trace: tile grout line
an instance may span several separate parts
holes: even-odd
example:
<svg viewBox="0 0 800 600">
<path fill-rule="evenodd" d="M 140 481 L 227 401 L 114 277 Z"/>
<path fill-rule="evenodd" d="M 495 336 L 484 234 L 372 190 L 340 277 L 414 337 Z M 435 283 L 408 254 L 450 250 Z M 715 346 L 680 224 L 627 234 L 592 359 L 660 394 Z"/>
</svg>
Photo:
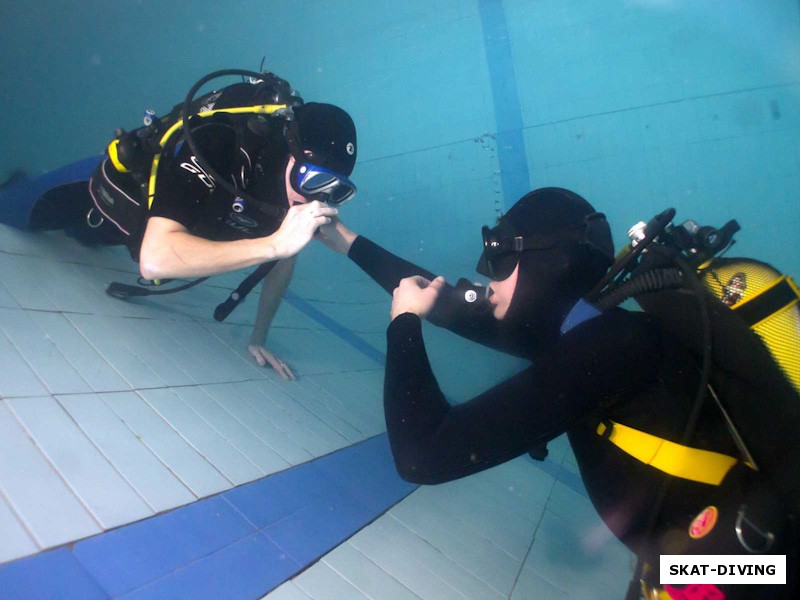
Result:
<svg viewBox="0 0 800 600">
<path fill-rule="evenodd" d="M 97 526 L 101 532 L 106 531 L 106 529 L 81 496 L 71 483 L 65 478 L 61 471 L 57 467 L 48 454 L 40 445 L 32 433 L 10 404 L 6 406 L 25 434 L 31 441 L 39 454 L 44 458 L 48 465 L 67 488 L 68 490 L 75 498 L 91 519 Z M 40 547 L 43 545 L 39 543 Z"/>
</svg>

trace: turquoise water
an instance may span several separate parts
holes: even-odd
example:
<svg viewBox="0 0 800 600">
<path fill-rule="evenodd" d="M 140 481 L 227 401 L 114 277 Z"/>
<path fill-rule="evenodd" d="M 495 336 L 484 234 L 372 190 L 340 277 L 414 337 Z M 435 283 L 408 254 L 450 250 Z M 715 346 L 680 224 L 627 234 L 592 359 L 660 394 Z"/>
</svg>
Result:
<svg viewBox="0 0 800 600">
<path fill-rule="evenodd" d="M 717 225 L 735 216 L 743 226 L 738 250 L 762 257 L 797 275 L 800 265 L 792 240 L 800 223 L 798 130 L 800 123 L 800 9 L 795 1 L 585 0 L 428 1 L 266 2 L 153 2 L 145 0 L 50 2 L 5 3 L 2 9 L 2 96 L 6 117 L 0 126 L 0 177 L 18 167 L 35 174 L 101 151 L 115 128 L 136 126 L 145 107 L 167 112 L 197 78 L 214 68 L 257 68 L 263 56 L 267 67 L 290 80 L 305 98 L 336 102 L 351 111 L 359 128 L 360 154 L 354 177 L 362 192 L 346 212 L 350 223 L 406 255 L 428 255 L 453 275 L 473 270 L 477 229 L 529 188 L 555 184 L 577 190 L 609 215 L 619 245 L 628 226 L 672 204 L 679 217 Z"/>
<path fill-rule="evenodd" d="M 629 226 L 673 205 L 678 217 L 718 226 L 735 217 L 743 227 L 732 255 L 751 255 L 800 278 L 796 236 L 800 226 L 800 6 L 795 0 L 604 0 L 444 0 L 304 2 L 268 1 L 154 3 L 147 0 L 48 2 L 0 6 L 0 92 L 6 116 L 0 124 L 0 180 L 20 168 L 33 176 L 103 150 L 116 127 L 136 128 L 146 107 L 165 114 L 200 76 L 219 68 L 257 68 L 260 63 L 291 81 L 305 99 L 336 103 L 352 113 L 359 130 L 359 161 L 353 176 L 360 194 L 342 210 L 346 224 L 403 256 L 454 279 L 474 272 L 480 229 L 529 189 L 547 186 L 572 188 L 609 216 L 618 246 Z M 109 305 L 101 292 L 91 308 L 74 271 L 46 271 L 67 292 L 52 302 L 33 288 L 25 275 L 54 261 L 117 267 L 106 255 L 84 257 L 67 239 L 7 236 L 0 255 L 15 272 L 2 274 L 10 295 L 0 296 L 6 334 L 21 356 L 38 352 L 40 326 L 66 356 L 70 345 L 54 335 L 64 316 L 97 347 L 130 317 L 168 323 L 173 317 L 207 325 L 210 309 L 223 295 L 218 289 L 150 305 Z M 317 247 L 305 252 L 292 291 L 381 351 L 388 301 L 370 282 L 356 282 L 355 267 Z M 297 361 L 306 378 L 301 390 L 349 391 L 354 373 L 369 372 L 369 386 L 359 382 L 362 405 L 374 411 L 363 436 L 380 432 L 378 365 L 327 351 L 333 338 L 293 302 L 278 315 L 276 347 Z M 442 388 L 453 398 L 467 399 L 517 366 L 431 331 L 426 336 Z M 602 534 L 581 517 L 569 522 L 590 534 L 562 548 L 566 530 L 551 517 L 573 507 L 556 493 L 538 537 L 560 552 L 531 552 L 531 561 L 567 581 L 592 569 L 623 581 L 603 565 L 571 564 L 575 548 Z M 44 383 L 17 395 L 75 394 L 79 381 L 56 381 L 60 369 L 44 369 Z M 243 345 L 254 308 L 251 303 L 223 333 L 232 339 L 229 350 Z M 124 374 L 133 390 L 158 388 L 159 375 L 138 380 L 120 368 L 109 350 L 109 372 Z M 516 470 L 514 484 L 535 496 L 541 472 Z M 207 373 L 187 359 L 186 378 L 171 384 L 187 389 Z M 13 402 L 19 422 L 10 420 L 23 442 L 24 400 Z M 111 275 L 79 270 L 99 291 Z M 12 557 L 26 556 L 48 545 L 26 541 Z M 164 334 L 151 326 L 151 336 L 131 334 L 129 345 Z M 36 439 L 59 439 L 60 421 Z M 624 572 L 628 558 L 618 551 L 615 564 Z M 342 416 L 354 402 L 349 396 L 341 402 Z M 228 275 L 219 286 L 236 285 L 237 277 Z M 10 326 L 29 316 L 37 325 Z M 66 419 L 54 399 L 47 408 Z M 340 367 L 347 372 L 341 381 L 330 374 Z M 113 381 L 104 391 L 127 389 Z M 96 451 L 80 437 L 87 456 Z M 209 333 L 196 326 L 196 340 Z M 553 454 L 567 455 L 563 443 Z M 542 583 L 530 575 L 532 590 Z"/>
</svg>

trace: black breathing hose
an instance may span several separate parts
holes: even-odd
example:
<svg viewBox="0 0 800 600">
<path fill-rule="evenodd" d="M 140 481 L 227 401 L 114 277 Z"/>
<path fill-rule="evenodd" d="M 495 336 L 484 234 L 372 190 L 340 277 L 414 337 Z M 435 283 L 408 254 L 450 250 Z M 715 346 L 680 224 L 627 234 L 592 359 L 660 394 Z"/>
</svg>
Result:
<svg viewBox="0 0 800 600">
<path fill-rule="evenodd" d="M 203 156 L 194 139 L 191 129 L 190 118 L 195 115 L 191 109 L 191 104 L 197 91 L 208 82 L 219 77 L 234 75 L 259 79 L 263 78 L 265 74 L 247 70 L 233 69 L 225 69 L 212 72 L 203 77 L 195 83 L 189 91 L 184 101 L 182 111 L 184 139 L 198 162 L 224 190 L 236 197 L 241 198 L 268 216 L 283 220 L 287 211 L 266 202 L 261 202 L 242 190 L 229 183 L 226 178 L 219 174 Z"/>
<path fill-rule="evenodd" d="M 230 294 L 228 298 L 217 306 L 214 312 L 214 319 L 221 322 L 240 304 L 257 284 L 262 281 L 277 263 L 276 261 L 261 264 L 261 265 L 239 284 L 239 286 Z"/>
<path fill-rule="evenodd" d="M 684 282 L 684 277 L 681 269 L 671 268 L 663 268 L 645 272 L 637 275 L 604 295 L 597 302 L 597 306 L 603 310 L 609 310 L 617 306 L 629 298 L 645 293 L 668 289 L 680 288 Z"/>
<path fill-rule="evenodd" d="M 595 303 L 602 294 L 603 290 L 619 276 L 623 277 L 629 267 L 631 267 L 639 256 L 671 222 L 676 212 L 674 208 L 669 208 L 653 218 L 647 225 L 645 237 L 635 245 L 627 255 L 610 268 L 608 272 L 588 293 L 584 298 L 591 303 Z"/>
<path fill-rule="evenodd" d="M 132 297 L 142 297 L 154 295 L 164 295 L 183 291 L 206 281 L 209 277 L 202 277 L 181 285 L 165 289 L 159 289 L 155 290 L 145 287 L 138 287 L 117 282 L 113 282 L 108 285 L 106 289 L 106 293 L 111 296 L 121 300 L 126 300 Z"/>
<path fill-rule="evenodd" d="M 695 432 L 711 377 L 713 344 L 712 326 L 706 291 L 693 268 L 684 259 L 676 257 L 676 261 L 679 267 L 677 270 L 681 277 L 689 282 L 698 301 L 703 333 L 702 364 L 700 374 L 700 380 L 693 405 L 680 443 L 685 446 L 689 444 Z M 644 538 L 646 544 L 653 535 L 669 488 L 671 477 L 664 473 L 661 478 L 656 498 L 646 526 Z M 637 600 L 640 596 L 641 580 L 644 568 L 644 560 L 639 556 L 626 596 L 626 600 Z"/>
</svg>

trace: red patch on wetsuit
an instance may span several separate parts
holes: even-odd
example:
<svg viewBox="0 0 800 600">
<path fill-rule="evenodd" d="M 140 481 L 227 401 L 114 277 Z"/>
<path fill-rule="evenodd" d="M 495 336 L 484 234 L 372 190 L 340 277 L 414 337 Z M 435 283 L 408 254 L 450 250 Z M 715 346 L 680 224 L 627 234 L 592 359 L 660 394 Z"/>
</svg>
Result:
<svg viewBox="0 0 800 600">
<path fill-rule="evenodd" d="M 672 600 L 725 600 L 725 594 L 715 586 L 711 584 L 691 584 L 682 589 L 678 589 L 665 584 L 664 589 L 669 595 Z"/>
<path fill-rule="evenodd" d="M 709 533 L 714 527 L 717 521 L 718 516 L 718 512 L 717 508 L 713 506 L 709 506 L 700 513 L 692 522 L 689 528 L 689 534 L 692 539 L 700 539 Z"/>
</svg>

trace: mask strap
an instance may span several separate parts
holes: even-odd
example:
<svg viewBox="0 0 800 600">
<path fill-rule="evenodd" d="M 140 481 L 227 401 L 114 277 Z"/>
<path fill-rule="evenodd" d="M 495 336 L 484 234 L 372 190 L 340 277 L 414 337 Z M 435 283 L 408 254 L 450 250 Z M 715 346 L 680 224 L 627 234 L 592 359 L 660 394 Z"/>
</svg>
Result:
<svg viewBox="0 0 800 600">
<path fill-rule="evenodd" d="M 283 134 L 289 148 L 290 153 L 295 159 L 296 164 L 302 163 L 306 161 L 306 158 L 304 153 L 300 146 L 299 139 L 299 134 L 296 122 L 293 118 L 288 120 L 288 117 L 285 126 L 284 124 Z"/>
</svg>

